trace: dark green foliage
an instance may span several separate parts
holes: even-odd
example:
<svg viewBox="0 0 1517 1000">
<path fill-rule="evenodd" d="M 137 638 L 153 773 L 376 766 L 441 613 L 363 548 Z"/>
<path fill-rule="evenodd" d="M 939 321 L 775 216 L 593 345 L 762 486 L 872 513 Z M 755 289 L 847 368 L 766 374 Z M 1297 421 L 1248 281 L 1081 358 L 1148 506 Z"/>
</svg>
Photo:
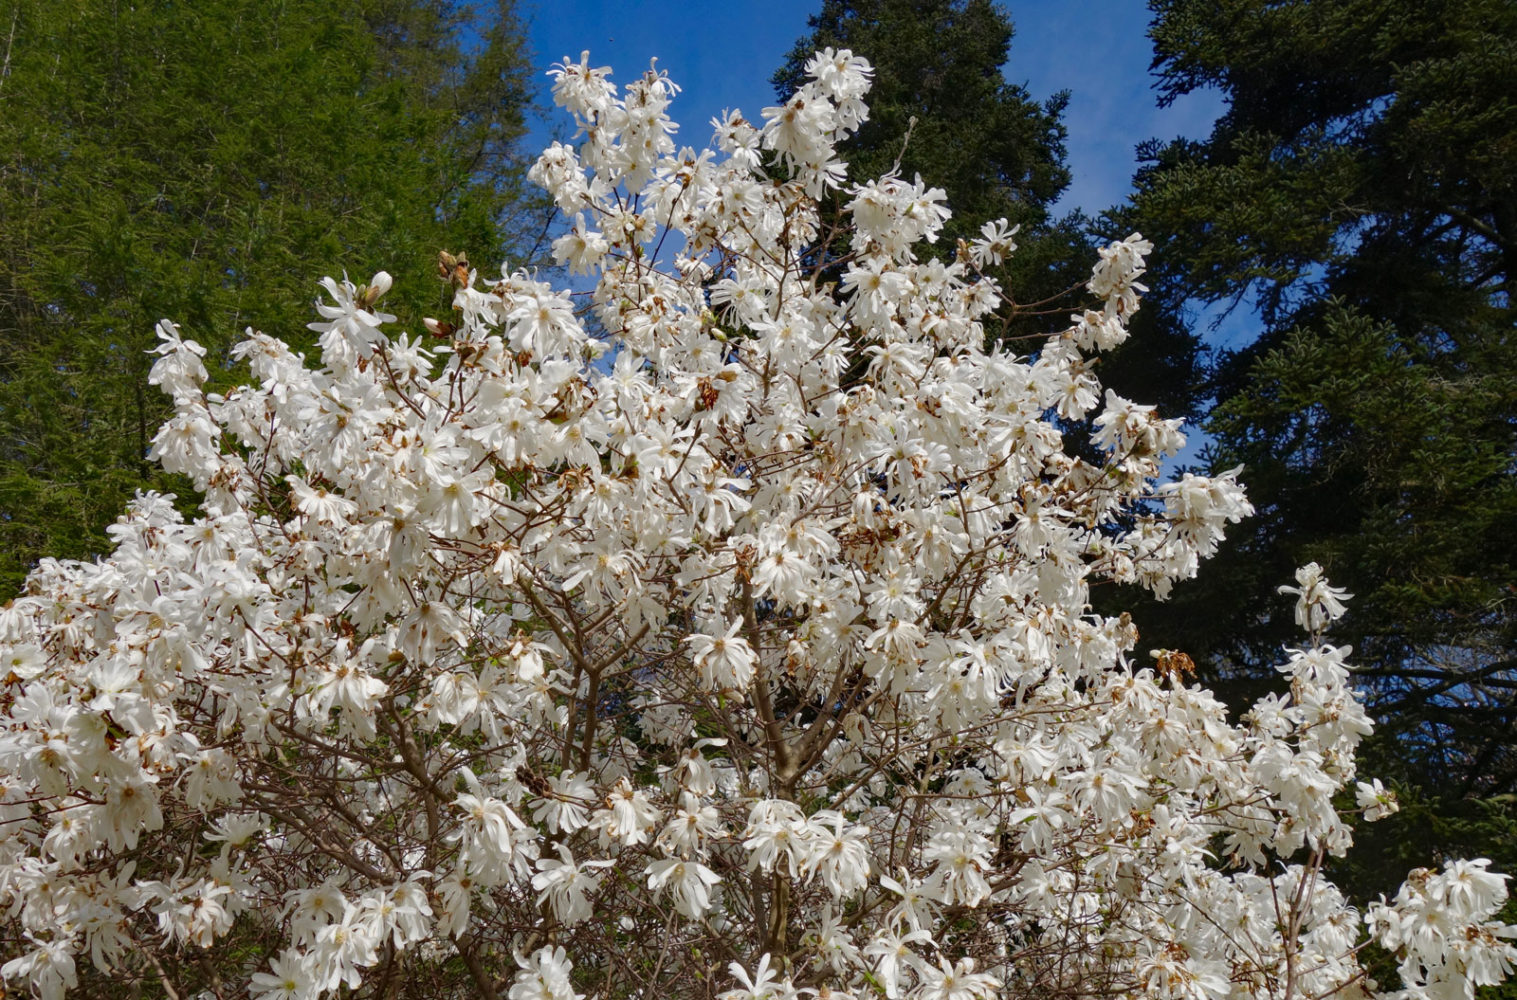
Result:
<svg viewBox="0 0 1517 1000">
<path fill-rule="evenodd" d="M 416 329 L 420 315 L 442 308 L 441 286 L 424 280 L 440 248 L 467 248 L 484 267 L 530 249 L 544 218 L 521 202 L 518 147 L 529 102 L 527 59 L 509 0 L 479 12 L 447 0 L 228 0 L 214 4 L 14 1 L 0 8 L 5 73 L 0 80 L 0 589 L 10 594 L 38 555 L 83 556 L 103 550 L 103 530 L 135 489 L 177 487 L 144 461 L 150 438 L 167 407 L 145 380 L 156 320 L 170 317 L 210 349 L 213 372 L 248 325 L 299 338 L 323 274 L 364 279 L 383 268 L 400 278 L 385 304 Z"/>
<path fill-rule="evenodd" d="M 1254 345 L 1218 356 L 1207 463 L 1217 470 L 1239 464 L 1258 513 L 1171 603 L 1138 610 L 1147 644 L 1187 649 L 1236 703 L 1275 683 L 1269 669 L 1281 645 L 1298 640 L 1289 600 L 1259 602 L 1298 565 L 1313 560 L 1356 596 L 1333 638 L 1352 645 L 1379 729 L 1364 770 L 1403 781 L 1425 817 L 1445 813 L 1448 825 L 1423 823 L 1410 850 L 1492 855 L 1507 871 L 1517 866 L 1509 813 L 1499 836 L 1474 818 L 1472 797 L 1508 796 L 1517 788 L 1517 352 L 1512 301 L 1517 273 L 1517 8 L 1504 0 L 1204 0 L 1155 0 L 1153 38 L 1164 100 L 1206 85 L 1223 89 L 1230 106 L 1207 141 L 1150 145 L 1133 204 L 1112 223 L 1139 228 L 1156 241 L 1149 304 L 1175 316 L 1199 304 L 1257 304 L 1264 326 Z M 1359 890 L 1386 889 L 1393 872 L 1364 869 Z M 1370 857 L 1390 849 L 1389 835 L 1369 829 Z"/>
</svg>

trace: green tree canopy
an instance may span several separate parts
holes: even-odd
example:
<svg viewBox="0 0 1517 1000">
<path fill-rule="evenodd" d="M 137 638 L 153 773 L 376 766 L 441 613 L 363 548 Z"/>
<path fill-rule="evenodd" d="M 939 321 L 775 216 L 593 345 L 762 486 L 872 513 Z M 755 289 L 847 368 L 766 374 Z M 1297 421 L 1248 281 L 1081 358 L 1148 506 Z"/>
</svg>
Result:
<svg viewBox="0 0 1517 1000">
<path fill-rule="evenodd" d="M 81 556 L 104 549 L 103 531 L 135 488 L 170 485 L 144 461 L 148 443 L 165 407 L 145 381 L 155 322 L 170 317 L 217 354 L 250 326 L 288 334 L 309 322 L 313 275 L 349 273 L 360 281 L 382 267 L 403 276 L 386 303 L 411 321 L 443 302 L 439 287 L 419 280 L 440 248 L 467 248 L 490 265 L 529 249 L 543 221 L 522 199 L 519 143 L 530 106 L 527 59 L 511 0 L 479 8 L 440 0 L 236 0 L 208 4 L 14 1 L 0 10 L 5 73 L 0 78 L 0 565 L 0 588 L 12 593 L 37 555 Z"/>
<path fill-rule="evenodd" d="M 1205 142 L 1151 143 L 1132 206 L 1114 219 L 1156 238 L 1152 293 L 1173 316 L 1198 306 L 1247 305 L 1258 308 L 1264 327 L 1256 342 L 1217 357 L 1207 462 L 1216 469 L 1244 464 L 1244 481 L 1260 514 L 1169 604 L 1140 611 L 1154 644 L 1187 649 L 1217 677 L 1242 687 L 1269 681 L 1265 664 L 1294 629 L 1288 601 L 1261 616 L 1254 594 L 1291 567 L 1315 560 L 1356 596 L 1336 638 L 1350 644 L 1382 728 L 1371 767 L 1440 796 L 1508 794 L 1517 788 L 1517 356 L 1512 296 L 1517 266 L 1517 8 L 1504 0 L 1153 0 L 1155 60 L 1163 102 L 1206 86 L 1222 89 L 1229 107 Z"/>
</svg>

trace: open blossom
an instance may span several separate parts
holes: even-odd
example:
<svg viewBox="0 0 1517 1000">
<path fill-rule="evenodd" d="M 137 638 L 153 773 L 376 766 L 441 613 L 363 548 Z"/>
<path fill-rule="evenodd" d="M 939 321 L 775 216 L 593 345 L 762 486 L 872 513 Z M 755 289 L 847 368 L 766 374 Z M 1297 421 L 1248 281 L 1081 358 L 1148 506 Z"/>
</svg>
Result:
<svg viewBox="0 0 1517 1000">
<path fill-rule="evenodd" d="M 1296 586 L 1281 586 L 1278 591 L 1283 594 L 1294 594 L 1299 597 L 1295 610 L 1295 624 L 1310 632 L 1317 632 L 1347 612 L 1343 602 L 1352 596 L 1341 589 L 1329 586 L 1319 565 L 1313 561 L 1296 572 Z"/>
<path fill-rule="evenodd" d="M 569 978 L 572 965 L 562 947 L 553 948 L 543 947 L 527 957 L 517 956 L 516 962 L 520 967 L 508 992 L 509 1000 L 582 1000 L 583 995 L 575 992 Z"/>
<path fill-rule="evenodd" d="M 555 240 L 553 247 L 555 261 L 568 264 L 570 274 L 588 274 L 609 249 L 609 244 L 603 235 L 592 229 L 588 229 L 582 216 L 576 216 L 574 224 L 569 232 Z"/>
<path fill-rule="evenodd" d="M 286 950 L 270 960 L 270 972 L 255 972 L 250 979 L 250 990 L 255 1000 L 302 1000 L 313 995 L 316 989 L 315 973 L 311 961 L 307 955 L 291 950 Z"/>
<path fill-rule="evenodd" d="M 930 933 L 924 929 L 915 929 L 902 934 L 891 932 L 878 934 L 865 950 L 866 955 L 877 960 L 875 971 L 887 998 L 894 1000 L 901 995 L 901 984 L 910 980 L 923 965 L 923 961 L 913 949 L 913 945 L 930 946 L 932 939 Z"/>
<path fill-rule="evenodd" d="M 497 798 L 472 794 L 459 794 L 453 805 L 463 816 L 463 822 L 454 837 L 461 845 L 460 862 L 477 875 L 493 881 L 498 881 L 526 871 L 523 842 L 532 843 L 535 835 L 520 833 L 528 827 L 507 803 Z"/>
<path fill-rule="evenodd" d="M 791 878 L 798 877 L 805 850 L 805 829 L 803 816 L 798 808 L 792 803 L 781 800 L 761 800 L 752 807 L 743 847 L 749 852 L 749 865 L 762 871 L 772 872 L 782 864 Z"/>
<path fill-rule="evenodd" d="M 868 828 L 848 825 L 846 817 L 840 813 L 828 810 L 816 813 L 810 818 L 805 831 L 805 860 L 802 866 L 803 874 L 819 878 L 840 899 L 851 896 L 865 886 L 871 871 L 867 842 Z"/>
<path fill-rule="evenodd" d="M 650 802 L 646 792 L 641 789 L 634 789 L 624 777 L 607 796 L 603 807 L 594 813 L 591 824 L 599 829 L 602 843 L 619 842 L 630 848 L 651 841 L 651 832 L 660 815 L 658 808 Z"/>
<path fill-rule="evenodd" d="M 745 639 L 738 635 L 743 623 L 740 619 L 734 621 L 723 635 L 713 636 L 698 634 L 687 637 L 685 641 L 689 646 L 693 663 L 699 672 L 703 685 L 714 690 L 746 691 L 754 675 L 757 658 L 752 648 Z"/>
<path fill-rule="evenodd" d="M 173 887 L 158 883 L 156 887 L 159 900 L 152 906 L 158 917 L 159 928 L 166 940 L 191 943 L 201 948 L 209 948 L 230 930 L 236 914 L 228 905 L 238 903 L 231 886 L 212 880 L 204 880 L 190 885 Z"/>
<path fill-rule="evenodd" d="M 929 886 L 902 869 L 903 880 L 899 881 L 887 875 L 880 876 L 879 881 L 881 887 L 899 898 L 886 915 L 886 926 L 895 927 L 905 924 L 912 932 L 921 931 L 929 935 L 927 928 L 934 925 L 936 896 L 940 893 L 937 884 Z"/>
<path fill-rule="evenodd" d="M 532 878 L 532 887 L 538 891 L 538 902 L 548 904 L 557 919 L 571 926 L 589 917 L 592 911 L 589 895 L 595 892 L 601 879 L 594 871 L 610 867 L 614 862 L 604 861 L 576 862 L 571 852 L 561 844 L 557 847 L 559 859 L 541 858 L 535 863 L 540 872 Z"/>
<path fill-rule="evenodd" d="M 1490 923 L 1491 916 L 1507 901 L 1506 876 L 1489 872 L 1487 859 L 1451 861 L 1438 873 L 1423 868 L 1413 872 L 1391 902 L 1372 903 L 1365 918 L 1371 932 L 1383 947 L 1402 956 L 1398 971 L 1405 984 L 1422 995 L 1474 997 L 1474 987 L 1498 984 L 1509 975 L 1517 961 L 1517 947 L 1510 942 L 1517 937 L 1517 928 Z"/>
<path fill-rule="evenodd" d="M 677 858 L 666 858 L 649 864 L 647 868 L 647 884 L 650 889 L 668 893 L 678 913 L 690 918 L 700 918 L 711 906 L 711 888 L 720 881 L 719 876 L 702 864 Z"/>
<path fill-rule="evenodd" d="M 160 344 L 151 352 L 160 356 L 149 373 L 148 384 L 159 386 L 176 398 L 183 396 L 192 399 L 196 389 L 208 380 L 209 375 L 204 365 L 205 348 L 193 341 L 183 341 L 178 325 L 163 319 L 156 328 Z"/>
<path fill-rule="evenodd" d="M 358 908 L 348 908 L 339 919 L 323 927 L 317 932 L 313 954 L 319 972 L 318 977 L 326 991 L 336 991 L 342 984 L 353 990 L 363 982 L 363 969 L 378 963 L 377 941 L 370 927 L 363 926 Z"/>
<path fill-rule="evenodd" d="M 989 1000 L 997 995 L 1001 983 L 995 976 L 974 972 L 975 963 L 973 958 L 965 958 L 956 963 L 950 963 L 946 958 L 940 958 L 936 966 L 922 963 L 919 973 L 922 983 L 917 995 L 924 1000 Z"/>
<path fill-rule="evenodd" d="M 1371 822 L 1393 814 L 1400 809 L 1394 792 L 1384 788 L 1380 779 L 1376 778 L 1369 783 L 1359 781 L 1356 786 L 1356 804 L 1364 813 L 1364 818 Z"/>
<path fill-rule="evenodd" d="M 721 833 L 720 814 L 713 806 L 700 804 L 700 800 L 693 795 L 685 795 L 683 800 L 658 835 L 656 843 L 669 854 L 687 857 L 701 854 L 709 841 Z"/>
<path fill-rule="evenodd" d="M 439 996 L 760 1000 L 1032 1000 L 1050 996 L 1323 997 L 1368 993 L 1363 933 L 1393 955 L 1407 999 L 1465 997 L 1509 973 L 1517 930 L 1499 921 L 1507 883 L 1481 859 L 1418 870 L 1363 917 L 1330 882 L 1356 822 L 1394 812 L 1394 796 L 1355 762 L 1372 724 L 1354 687 L 1350 650 L 1325 641 L 1349 597 L 1308 565 L 1290 586 L 1305 639 L 1280 657 L 1276 688 L 1233 713 L 1191 679 L 1183 650 L 1135 656 L 1141 623 L 1098 612 L 1097 587 L 1140 585 L 1161 597 L 1197 570 L 1249 508 L 1240 470 L 1163 482 L 1163 462 L 1186 443 L 1180 422 L 1101 387 L 1099 354 L 1128 339 L 1152 245 L 1137 234 L 1102 247 L 1062 329 L 1032 347 L 997 342 L 1008 291 L 986 272 L 1015 251 L 1015 227 L 995 219 L 957 253 L 932 255 L 951 210 L 931 178 L 849 177 L 838 144 L 865 123 L 872 66 L 855 52 L 826 49 L 788 100 L 755 116 L 724 112 L 711 150 L 690 149 L 671 114 L 679 87 L 655 64 L 622 87 L 586 53 L 553 68 L 553 93 L 578 132 L 545 150 L 529 173 L 571 222 L 553 242 L 576 290 L 449 251 L 438 258 L 452 310 L 415 339 L 377 309 L 392 279 L 324 281 L 310 355 L 256 331 L 233 351 L 249 382 L 210 393 L 203 349 L 163 322 L 150 378 L 174 404 L 150 454 L 195 485 L 199 503 L 144 492 L 110 530 L 112 553 L 89 563 L 44 560 L 0 615 L 0 855 L 5 991 L 50 1000 L 161 988 L 267 1000 L 324 1000 L 419 990 Z"/>
<path fill-rule="evenodd" d="M 594 793 L 594 787 L 586 778 L 571 771 L 566 771 L 549 779 L 549 793 L 533 802 L 532 817 L 534 822 L 543 825 L 549 833 L 572 833 L 586 825 L 589 821 L 587 800 L 591 799 Z"/>
<path fill-rule="evenodd" d="M 719 1000 L 795 1000 L 798 994 L 793 984 L 787 979 L 781 979 L 769 953 L 764 953 L 751 974 L 739 963 L 734 962 L 729 965 L 729 975 L 739 986 L 719 995 Z"/>
<path fill-rule="evenodd" d="M 935 899 L 947 904 L 960 904 L 973 908 L 990 895 L 991 889 L 982 872 L 990 867 L 991 844 L 984 835 L 971 830 L 949 829 L 936 834 L 929 842 L 924 852 L 924 859 L 936 865 L 927 883 Z"/>
<path fill-rule="evenodd" d="M 373 347 L 382 338 L 381 325 L 395 320 L 395 316 L 370 311 L 368 307 L 390 287 L 391 279 L 387 273 L 381 272 L 373 278 L 372 286 L 376 293 L 371 299 L 345 277 L 341 283 L 330 277 L 323 278 L 321 283 L 332 302 L 317 301 L 316 308 L 324 321 L 310 323 L 308 327 L 320 335 L 320 343 L 330 359 L 340 364 L 355 363 L 362 349 Z"/>
</svg>

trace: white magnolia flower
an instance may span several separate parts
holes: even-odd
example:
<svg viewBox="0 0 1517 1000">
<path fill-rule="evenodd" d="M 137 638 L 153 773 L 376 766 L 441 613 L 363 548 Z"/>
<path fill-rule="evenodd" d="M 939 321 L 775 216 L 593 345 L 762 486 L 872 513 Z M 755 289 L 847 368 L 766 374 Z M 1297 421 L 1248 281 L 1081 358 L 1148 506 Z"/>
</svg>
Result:
<svg viewBox="0 0 1517 1000">
<path fill-rule="evenodd" d="M 549 947 L 545 946 L 526 957 L 517 954 L 516 961 L 519 967 L 508 993 L 509 1000 L 582 1000 L 584 995 L 575 992 L 570 980 L 572 964 L 567 958 L 563 947 Z"/>
<path fill-rule="evenodd" d="M 901 995 L 901 987 L 907 976 L 915 976 L 918 970 L 924 967 L 924 963 L 911 947 L 916 943 L 932 944 L 932 935 L 926 929 L 915 929 L 899 935 L 893 932 L 878 934 L 865 950 L 865 954 L 877 961 L 875 971 L 888 999 L 894 1000 Z"/>
<path fill-rule="evenodd" d="M 684 641 L 690 647 L 692 660 L 700 674 L 702 685 L 711 690 L 746 691 L 754 676 L 757 657 L 748 642 L 738 635 L 743 623 L 741 618 L 733 621 L 726 633 L 720 636 L 697 634 L 686 637 Z"/>
<path fill-rule="evenodd" d="M 595 892 L 601 879 L 593 871 L 613 866 L 613 861 L 599 860 L 576 863 L 568 848 L 560 843 L 557 847 L 559 859 L 541 858 L 535 863 L 540 872 L 532 878 L 532 887 L 538 891 L 537 903 L 547 902 L 555 918 L 565 924 L 572 925 L 589 917 L 593 911 L 588 895 Z"/>
<path fill-rule="evenodd" d="M 1296 624 L 1309 632 L 1316 633 L 1330 622 L 1338 619 L 1347 611 L 1343 602 L 1352 596 L 1341 589 L 1329 586 L 1322 574 L 1322 569 L 1317 563 L 1313 562 L 1297 570 L 1296 577 L 1297 585 L 1278 587 L 1280 593 L 1299 595 L 1295 611 Z"/>
<path fill-rule="evenodd" d="M 257 972 L 250 977 L 250 987 L 255 1000 L 310 1000 L 316 996 L 318 988 L 313 961 L 310 956 L 292 949 L 287 949 L 269 961 L 271 972 Z"/>
<path fill-rule="evenodd" d="M 953 964 L 941 956 L 936 966 L 923 963 L 919 970 L 921 985 L 915 995 L 923 1000 L 989 1000 L 997 995 L 1001 984 L 996 977 L 983 973 L 974 973 L 975 963 L 973 958 L 964 958 Z"/>
<path fill-rule="evenodd" d="M 661 893 L 667 890 L 674 904 L 676 911 L 685 916 L 694 919 L 701 917 L 711 906 L 711 888 L 720 882 L 721 877 L 701 863 L 677 858 L 667 858 L 649 863 L 646 869 L 648 887 Z"/>
<path fill-rule="evenodd" d="M 1373 822 L 1393 814 L 1400 809 L 1394 792 L 1383 787 L 1379 779 L 1373 779 L 1372 783 L 1360 782 L 1356 783 L 1356 804 L 1363 813 L 1366 821 Z"/>
<path fill-rule="evenodd" d="M 870 832 L 867 827 L 849 826 L 842 813 L 826 810 L 810 816 L 807 822 L 805 837 L 805 857 L 801 871 L 808 877 L 819 877 L 837 899 L 845 899 L 864 889 L 871 871 L 867 839 Z"/>
<path fill-rule="evenodd" d="M 795 1000 L 799 993 L 788 979 L 781 979 L 771 960 L 770 954 L 765 953 L 760 959 L 751 976 L 740 963 L 734 962 L 729 965 L 729 975 L 738 983 L 738 987 L 719 994 L 719 1000 Z"/>
</svg>

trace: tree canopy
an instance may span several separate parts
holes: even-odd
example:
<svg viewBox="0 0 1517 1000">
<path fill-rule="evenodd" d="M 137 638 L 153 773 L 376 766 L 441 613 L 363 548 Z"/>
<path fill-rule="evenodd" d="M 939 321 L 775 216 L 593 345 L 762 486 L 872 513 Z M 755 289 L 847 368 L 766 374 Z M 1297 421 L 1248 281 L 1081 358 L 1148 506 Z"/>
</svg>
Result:
<svg viewBox="0 0 1517 1000">
<path fill-rule="evenodd" d="M 1294 628 L 1288 614 L 1256 607 L 1256 590 L 1290 566 L 1315 559 L 1357 597 L 1339 632 L 1363 664 L 1358 676 L 1382 722 L 1372 759 L 1435 797 L 1510 795 L 1517 786 L 1517 355 L 1512 294 L 1517 271 L 1517 7 L 1488 0 L 1294 0 L 1155 0 L 1152 34 L 1162 101 L 1209 86 L 1222 90 L 1228 106 L 1207 140 L 1149 144 L 1133 204 L 1116 218 L 1155 237 L 1158 247 L 1148 284 L 1173 315 L 1205 306 L 1257 308 L 1264 327 L 1256 342 L 1220 352 L 1213 373 L 1208 462 L 1214 470 L 1240 465 L 1258 515 L 1170 605 L 1139 609 L 1157 643 L 1191 651 L 1209 673 L 1243 690 L 1266 681 L 1269 660 Z"/>
<path fill-rule="evenodd" d="M 529 251 L 543 220 L 523 194 L 517 148 L 531 103 L 527 61 L 512 4 L 504 0 L 484 8 L 426 0 L 233 0 L 209 4 L 14 1 L 0 15 L 5 70 L 0 79 L 0 589 L 11 593 L 39 554 L 79 556 L 105 550 L 104 529 L 135 489 L 167 482 L 145 461 L 149 440 L 165 411 L 144 385 L 154 324 L 170 315 L 209 347 L 213 370 L 226 365 L 226 349 L 250 326 L 296 336 L 308 320 L 311 272 L 369 274 L 385 266 L 416 276 L 446 247 L 502 259 Z M 391 296 L 397 310 L 411 320 L 439 301 L 438 286 L 412 276 Z"/>
</svg>

